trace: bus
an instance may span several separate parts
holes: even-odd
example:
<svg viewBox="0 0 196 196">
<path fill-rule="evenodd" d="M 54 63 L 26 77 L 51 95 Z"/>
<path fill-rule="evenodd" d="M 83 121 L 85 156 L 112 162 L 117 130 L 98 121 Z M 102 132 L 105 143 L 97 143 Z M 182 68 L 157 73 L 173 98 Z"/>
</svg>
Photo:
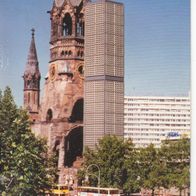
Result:
<svg viewBox="0 0 196 196">
<path fill-rule="evenodd" d="M 60 185 L 53 186 L 50 192 L 51 193 L 46 193 L 47 196 L 69 196 L 70 194 L 69 187 L 67 185 L 63 185 L 59 184 Z"/>
<path fill-rule="evenodd" d="M 114 188 L 103 188 L 93 187 L 81 186 L 77 188 L 78 196 L 120 196 L 122 191 L 120 189 Z"/>
</svg>

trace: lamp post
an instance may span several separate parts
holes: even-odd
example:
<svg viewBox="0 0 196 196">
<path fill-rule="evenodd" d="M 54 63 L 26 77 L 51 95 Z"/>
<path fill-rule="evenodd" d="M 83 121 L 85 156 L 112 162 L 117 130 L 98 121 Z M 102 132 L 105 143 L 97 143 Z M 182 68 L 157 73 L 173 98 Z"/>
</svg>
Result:
<svg viewBox="0 0 196 196">
<path fill-rule="evenodd" d="M 94 164 L 91 164 L 87 167 L 86 172 L 88 178 L 88 175 L 95 176 L 98 180 L 98 195 L 100 195 L 100 169 L 98 165 Z M 90 173 L 88 172 L 90 171 L 88 171 L 90 167 L 96 167 L 98 170 L 98 176 L 94 174 Z"/>
</svg>

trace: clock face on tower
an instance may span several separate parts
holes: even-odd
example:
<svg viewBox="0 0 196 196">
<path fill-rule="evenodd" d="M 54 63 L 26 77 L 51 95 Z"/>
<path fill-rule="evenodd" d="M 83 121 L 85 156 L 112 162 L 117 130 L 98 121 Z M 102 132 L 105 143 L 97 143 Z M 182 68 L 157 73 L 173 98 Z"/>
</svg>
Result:
<svg viewBox="0 0 196 196">
<path fill-rule="evenodd" d="M 57 7 L 61 7 L 63 5 L 64 1 L 65 0 L 55 0 L 55 4 Z"/>
</svg>

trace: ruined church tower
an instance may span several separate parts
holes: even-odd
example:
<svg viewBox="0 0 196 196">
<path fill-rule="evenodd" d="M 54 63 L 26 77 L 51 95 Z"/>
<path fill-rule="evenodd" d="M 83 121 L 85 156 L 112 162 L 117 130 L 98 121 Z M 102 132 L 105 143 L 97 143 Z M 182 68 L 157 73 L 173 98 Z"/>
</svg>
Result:
<svg viewBox="0 0 196 196">
<path fill-rule="evenodd" d="M 63 184 L 66 183 L 66 175 L 68 173 L 74 176 L 81 164 L 82 159 L 83 147 L 83 100 L 84 92 L 83 88 L 84 84 L 84 36 L 84 11 L 87 0 L 55 0 L 51 11 L 49 11 L 51 22 L 50 51 L 50 60 L 48 66 L 48 72 L 45 77 L 45 82 L 39 110 L 39 118 L 36 119 L 32 126 L 33 132 L 37 135 L 47 139 L 50 152 L 55 153 L 58 157 L 59 183 Z"/>
<path fill-rule="evenodd" d="M 36 50 L 34 34 L 35 29 L 32 29 L 32 38 L 28 55 L 25 71 L 23 76 L 24 82 L 24 106 L 28 111 L 32 120 L 33 120 L 34 122 L 37 117 L 39 110 L 39 106 L 40 86 L 40 82 L 41 76 L 39 71 L 37 54 Z"/>
</svg>

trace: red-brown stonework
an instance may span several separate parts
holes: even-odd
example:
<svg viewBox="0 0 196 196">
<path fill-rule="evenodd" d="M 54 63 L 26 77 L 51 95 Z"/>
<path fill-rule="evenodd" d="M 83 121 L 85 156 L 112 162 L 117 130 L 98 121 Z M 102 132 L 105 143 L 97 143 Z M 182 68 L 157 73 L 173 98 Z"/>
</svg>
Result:
<svg viewBox="0 0 196 196">
<path fill-rule="evenodd" d="M 30 117 L 34 122 L 32 125 L 32 130 L 36 135 L 47 139 L 49 151 L 57 154 L 58 158 L 59 179 L 59 183 L 63 184 L 67 182 L 67 175 L 71 175 L 74 181 L 77 170 L 80 166 L 83 149 L 83 77 L 84 51 L 84 10 L 87 0 L 66 0 L 59 2 L 54 2 L 52 10 L 50 11 L 51 25 L 50 54 L 50 60 L 48 68 L 48 72 L 45 78 L 45 82 L 43 94 L 41 98 L 41 102 L 39 105 L 39 85 L 40 75 L 38 75 L 36 79 L 38 88 L 34 89 L 28 88 L 24 88 L 24 105 L 27 109 L 29 111 Z M 35 45 L 33 36 L 33 46 L 34 50 L 30 50 L 29 56 L 36 58 L 36 65 L 38 64 L 37 55 L 31 53 L 36 53 Z M 28 74 L 24 74 L 24 81 L 27 82 L 26 78 L 31 76 L 33 72 L 28 69 Z M 28 93 L 32 96 L 37 97 L 32 102 L 28 102 Z M 38 65 L 36 68 L 36 73 L 39 73 Z M 32 75 L 36 75 L 34 71 Z M 35 70 L 35 64 L 33 69 Z"/>
</svg>

